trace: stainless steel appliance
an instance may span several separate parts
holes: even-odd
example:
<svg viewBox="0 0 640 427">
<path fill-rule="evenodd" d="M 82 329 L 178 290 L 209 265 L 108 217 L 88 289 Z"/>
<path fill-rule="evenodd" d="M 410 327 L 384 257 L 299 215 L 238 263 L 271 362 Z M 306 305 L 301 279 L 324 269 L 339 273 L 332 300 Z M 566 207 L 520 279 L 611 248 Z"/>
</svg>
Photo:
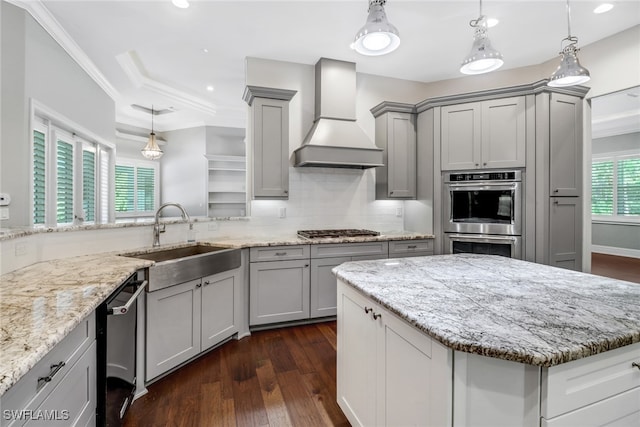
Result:
<svg viewBox="0 0 640 427">
<path fill-rule="evenodd" d="M 443 223 L 445 253 L 477 253 L 498 255 L 522 259 L 523 199 L 522 193 L 523 189 L 522 171 L 518 170 L 504 170 L 502 171 L 478 171 L 446 173 L 443 180 L 444 184 L 443 204 L 444 208 Z"/>
<path fill-rule="evenodd" d="M 372 236 L 377 236 L 381 234 L 376 231 L 361 229 L 321 229 L 319 230 L 301 230 L 297 231 L 298 236 L 309 239 L 320 238 L 328 238 L 349 237 Z"/>
<path fill-rule="evenodd" d="M 96 310 L 97 346 L 97 378 L 98 396 L 96 426 L 120 426 L 125 412 L 133 400 L 136 388 L 136 353 L 137 321 L 137 298 L 144 290 L 147 284 L 147 280 L 138 280 L 138 273 L 134 273 L 105 300 Z"/>
</svg>

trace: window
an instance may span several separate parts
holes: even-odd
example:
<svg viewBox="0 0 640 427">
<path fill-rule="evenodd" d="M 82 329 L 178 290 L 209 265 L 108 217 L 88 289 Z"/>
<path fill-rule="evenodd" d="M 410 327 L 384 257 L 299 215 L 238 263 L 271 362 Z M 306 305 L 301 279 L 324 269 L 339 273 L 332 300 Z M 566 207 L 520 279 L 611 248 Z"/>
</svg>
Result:
<svg viewBox="0 0 640 427">
<path fill-rule="evenodd" d="M 38 105 L 34 110 L 32 124 L 32 220 L 34 225 L 52 226 L 99 222 L 104 223 L 109 221 L 109 182 L 112 151 L 112 146 L 107 143 L 100 142 L 87 131 Z"/>
<path fill-rule="evenodd" d="M 627 152 L 594 156 L 592 164 L 592 215 L 595 219 L 617 221 L 640 221 L 640 153 L 636 152 L 631 153 Z"/>
<path fill-rule="evenodd" d="M 115 203 L 116 217 L 149 216 L 154 214 L 158 206 L 159 196 L 159 189 L 158 182 L 159 176 L 158 169 L 159 171 L 158 163 L 142 160 L 120 159 L 116 161 L 115 178 Z"/>
</svg>

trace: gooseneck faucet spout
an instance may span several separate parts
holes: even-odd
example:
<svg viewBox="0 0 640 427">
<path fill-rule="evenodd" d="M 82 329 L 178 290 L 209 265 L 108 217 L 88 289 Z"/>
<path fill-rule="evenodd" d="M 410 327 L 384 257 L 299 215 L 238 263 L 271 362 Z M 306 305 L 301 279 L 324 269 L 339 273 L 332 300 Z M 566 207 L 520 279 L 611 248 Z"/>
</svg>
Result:
<svg viewBox="0 0 640 427">
<path fill-rule="evenodd" d="M 161 212 L 165 207 L 172 206 L 178 208 L 181 212 L 182 218 L 189 223 L 189 230 L 193 229 L 193 225 L 189 216 L 183 206 L 177 203 L 172 202 L 168 202 L 161 205 L 157 210 L 155 214 L 155 219 L 153 231 L 153 247 L 160 246 L 160 233 L 165 232 L 165 224 L 160 225 L 159 220 L 159 216 Z"/>
</svg>

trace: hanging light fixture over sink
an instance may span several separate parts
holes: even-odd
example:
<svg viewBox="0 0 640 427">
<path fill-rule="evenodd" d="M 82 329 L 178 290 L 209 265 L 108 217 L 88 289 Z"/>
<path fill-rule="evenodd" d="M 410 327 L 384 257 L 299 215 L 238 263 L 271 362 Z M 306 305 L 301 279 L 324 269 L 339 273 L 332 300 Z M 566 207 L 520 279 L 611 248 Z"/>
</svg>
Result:
<svg viewBox="0 0 640 427">
<path fill-rule="evenodd" d="M 554 73 L 550 77 L 548 86 L 557 87 L 563 87 L 576 85 L 584 83 L 590 80 L 590 73 L 586 68 L 582 67 L 578 60 L 577 55 L 578 50 L 577 46 L 578 38 L 571 35 L 571 24 L 569 0 L 567 0 L 566 5 L 568 36 L 561 41 L 561 63 Z M 565 41 L 569 43 L 563 47 Z"/>
<path fill-rule="evenodd" d="M 153 117 L 155 113 L 152 105 L 151 112 L 151 132 L 149 136 L 149 140 L 147 144 L 141 151 L 142 155 L 146 158 L 152 160 L 157 160 L 163 155 L 163 151 L 162 151 L 157 143 L 156 138 L 153 127 Z"/>
<path fill-rule="evenodd" d="M 352 48 L 362 55 L 375 56 L 383 55 L 394 51 L 400 44 L 399 32 L 395 26 L 388 22 L 384 7 L 386 0 L 369 0 L 369 4 L 367 22 L 357 33 Z"/>
<path fill-rule="evenodd" d="M 504 64 L 502 53 L 493 48 L 488 36 L 488 27 L 487 18 L 482 12 L 482 0 L 480 0 L 480 15 L 477 19 L 470 21 L 469 25 L 474 28 L 474 40 L 471 51 L 462 62 L 460 70 L 461 73 L 470 75 L 487 73 L 496 70 Z"/>
</svg>

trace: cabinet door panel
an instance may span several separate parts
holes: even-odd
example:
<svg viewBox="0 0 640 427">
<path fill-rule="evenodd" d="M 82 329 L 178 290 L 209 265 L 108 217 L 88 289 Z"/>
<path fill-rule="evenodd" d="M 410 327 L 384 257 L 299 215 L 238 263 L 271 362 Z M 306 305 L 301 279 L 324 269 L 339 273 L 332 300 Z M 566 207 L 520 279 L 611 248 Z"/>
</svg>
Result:
<svg viewBox="0 0 640 427">
<path fill-rule="evenodd" d="M 256 98 L 252 107 L 254 116 L 253 143 L 254 150 L 253 163 L 253 198 L 288 198 L 288 169 L 289 165 L 288 154 L 288 132 L 289 124 L 288 101 L 272 99 Z"/>
<path fill-rule="evenodd" d="M 582 110 L 581 105 L 582 99 L 575 97 L 557 94 L 551 94 L 550 105 L 550 157 L 549 161 L 550 169 L 550 196 L 580 196 L 582 192 L 581 182 L 582 178 Z"/>
<path fill-rule="evenodd" d="M 254 325 L 274 323 L 309 318 L 309 293 L 310 289 L 309 260 L 296 260 L 294 261 L 267 262 L 251 263 L 250 268 L 250 324 Z"/>
<path fill-rule="evenodd" d="M 352 259 L 349 257 L 335 258 L 311 259 L 311 289 L 310 293 L 311 297 L 310 314 L 311 318 L 336 315 L 336 306 L 337 302 L 336 285 L 337 281 L 336 277 L 331 271 L 332 268 Z"/>
<path fill-rule="evenodd" d="M 526 136 L 525 97 L 512 97 L 514 98 L 499 99 L 482 102 L 482 168 L 490 168 L 525 167 Z"/>
<path fill-rule="evenodd" d="M 401 113 L 389 113 L 388 134 L 388 155 L 387 159 L 388 165 L 388 192 L 387 196 L 391 198 L 416 198 L 416 139 L 415 122 L 413 114 Z"/>
<path fill-rule="evenodd" d="M 238 323 L 239 319 L 236 309 L 239 297 L 239 286 L 237 273 L 231 272 L 227 272 L 202 278 L 201 305 L 201 313 L 202 317 L 201 326 L 201 351 L 206 350 L 239 331 Z"/>
<path fill-rule="evenodd" d="M 197 355 L 200 351 L 200 339 L 201 335 L 200 322 L 200 291 L 201 279 L 147 293 L 147 348 L 146 379 L 150 380 Z"/>
<path fill-rule="evenodd" d="M 582 268 L 582 256 L 581 251 L 582 243 L 582 229 L 581 198 L 575 197 L 553 197 L 550 202 L 549 231 L 549 265 L 580 271 Z"/>
<path fill-rule="evenodd" d="M 453 170 L 474 169 L 478 167 L 481 155 L 480 149 L 481 137 L 481 121 L 480 116 L 481 112 L 479 103 L 462 104 L 442 107 L 441 112 L 441 170 Z"/>
</svg>

